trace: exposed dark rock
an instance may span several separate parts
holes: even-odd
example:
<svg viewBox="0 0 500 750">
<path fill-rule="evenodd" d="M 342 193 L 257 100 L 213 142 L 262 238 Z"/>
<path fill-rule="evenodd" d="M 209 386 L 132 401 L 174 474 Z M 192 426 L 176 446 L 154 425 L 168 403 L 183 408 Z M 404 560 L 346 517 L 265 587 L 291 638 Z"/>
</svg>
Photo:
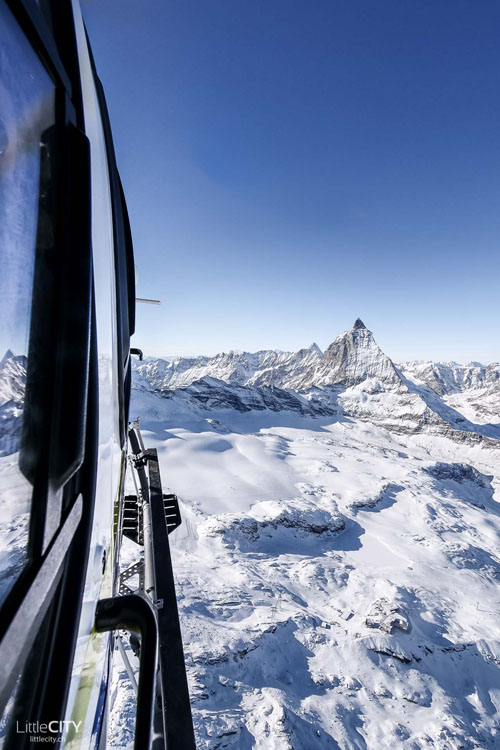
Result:
<svg viewBox="0 0 500 750">
<path fill-rule="evenodd" d="M 437 480 L 453 480 L 459 483 L 468 481 L 473 482 L 481 488 L 489 488 L 491 477 L 484 475 L 472 466 L 467 464 L 459 463 L 450 464 L 442 462 L 439 462 L 434 465 L 423 470 L 428 474 Z"/>
</svg>

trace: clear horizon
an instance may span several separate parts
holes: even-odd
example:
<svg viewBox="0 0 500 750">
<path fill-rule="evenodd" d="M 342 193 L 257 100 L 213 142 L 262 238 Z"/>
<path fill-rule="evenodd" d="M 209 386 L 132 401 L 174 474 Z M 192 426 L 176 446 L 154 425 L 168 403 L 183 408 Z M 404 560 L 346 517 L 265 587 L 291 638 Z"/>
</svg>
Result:
<svg viewBox="0 0 500 750">
<path fill-rule="evenodd" d="M 162 299 L 162 308 L 138 305 L 135 345 L 154 356 L 236 350 L 278 349 L 295 351 L 316 341 L 322 350 L 359 315 L 381 347 L 394 361 L 421 360 L 491 363 L 499 360 L 500 222 L 500 147 L 498 79 L 500 6 L 491 0 L 473 6 L 468 2 L 390 0 L 380 6 L 365 0 L 329 2 L 246 1 L 152 0 L 140 8 L 130 1 L 82 2 L 96 64 L 107 96 L 118 161 L 130 214 L 138 274 L 137 296 Z"/>
<path fill-rule="evenodd" d="M 200 352 L 169 353 L 161 352 L 161 347 L 158 348 L 158 353 L 151 354 L 148 350 L 143 352 L 145 358 L 151 357 L 158 359 L 168 359 L 206 357 L 213 357 L 221 354 L 233 352 L 239 354 L 270 350 L 284 352 L 296 352 L 302 349 L 308 348 L 315 344 L 324 352 L 337 336 L 345 331 L 340 331 L 329 343 L 322 347 L 317 341 L 312 341 L 306 345 L 297 347 L 296 349 L 284 349 L 281 347 L 263 347 L 253 350 L 230 348 L 223 349 L 219 351 L 207 352 L 204 351 Z M 460 362 L 456 360 L 439 360 L 417 359 L 413 358 L 405 359 L 394 357 L 381 346 L 374 333 L 374 338 L 376 342 L 382 350 L 395 364 L 407 362 L 428 361 L 444 364 L 470 365 L 476 363 L 486 366 L 491 365 L 498 364 L 499 360 L 486 361 L 472 360 Z M 345 329 L 346 331 L 351 329 Z"/>
</svg>

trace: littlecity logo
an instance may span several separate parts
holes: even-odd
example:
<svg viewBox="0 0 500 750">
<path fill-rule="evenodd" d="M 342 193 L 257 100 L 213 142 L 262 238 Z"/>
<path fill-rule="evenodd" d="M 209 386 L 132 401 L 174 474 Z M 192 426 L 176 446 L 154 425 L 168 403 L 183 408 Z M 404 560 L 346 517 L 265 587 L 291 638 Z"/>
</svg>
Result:
<svg viewBox="0 0 500 750">
<path fill-rule="evenodd" d="M 58 743 L 62 741 L 62 736 L 65 730 L 70 730 L 72 727 L 77 734 L 83 721 L 76 722 L 72 720 L 68 720 L 58 721 L 54 720 L 49 722 L 26 722 L 22 727 L 16 721 L 16 730 L 18 734 L 30 734 L 30 742 L 39 742 Z"/>
</svg>

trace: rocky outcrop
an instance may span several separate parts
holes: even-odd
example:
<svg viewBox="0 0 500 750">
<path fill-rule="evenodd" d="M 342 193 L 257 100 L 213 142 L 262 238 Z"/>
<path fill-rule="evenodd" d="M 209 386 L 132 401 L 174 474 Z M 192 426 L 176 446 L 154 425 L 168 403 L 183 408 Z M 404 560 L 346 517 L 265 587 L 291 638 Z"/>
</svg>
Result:
<svg viewBox="0 0 500 750">
<path fill-rule="evenodd" d="M 459 463 L 448 464 L 448 463 L 439 462 L 423 470 L 435 479 L 444 480 L 453 480 L 461 484 L 465 482 L 472 482 L 482 488 L 489 488 L 491 481 L 491 477 L 482 474 L 474 467 L 467 464 Z"/>
<path fill-rule="evenodd" d="M 399 602 L 392 602 L 384 598 L 382 598 L 373 602 L 367 615 L 365 620 L 366 626 L 373 629 L 377 629 L 390 635 L 396 629 L 405 632 L 409 632 L 411 628 L 410 618 L 406 609 Z"/>
<path fill-rule="evenodd" d="M 215 378 L 205 377 L 182 389 L 178 389 L 195 404 L 207 410 L 222 409 L 232 409 L 240 412 L 259 411 L 267 410 L 275 412 L 286 411 L 293 412 L 302 416 L 332 416 L 337 413 L 335 408 L 325 399 L 306 399 L 300 394 L 283 389 L 265 386 L 259 388 L 247 386 L 231 385 Z M 162 395 L 168 398 L 175 392 L 166 390 Z"/>
</svg>

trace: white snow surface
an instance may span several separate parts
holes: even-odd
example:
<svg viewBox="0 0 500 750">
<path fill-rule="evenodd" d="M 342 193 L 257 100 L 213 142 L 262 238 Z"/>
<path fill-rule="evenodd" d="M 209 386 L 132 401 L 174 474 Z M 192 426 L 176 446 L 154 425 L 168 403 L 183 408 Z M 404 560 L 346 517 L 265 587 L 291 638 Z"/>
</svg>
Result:
<svg viewBox="0 0 500 750">
<path fill-rule="evenodd" d="M 206 372 L 178 362 L 177 371 L 136 369 L 130 418 L 140 415 L 145 444 L 158 450 L 164 489 L 179 495 L 184 524 L 170 536 L 198 749 L 308 750 L 400 748 L 450 750 L 500 747 L 500 441 L 496 378 L 458 384 L 440 394 L 416 366 L 394 366 L 372 343 L 370 333 L 357 326 L 322 355 L 315 350 L 294 359 L 293 388 L 283 368 L 290 368 L 292 355 L 261 353 L 246 356 L 246 367 Z M 130 719 L 131 689 L 122 671 L 115 678 L 116 697 L 110 739 L 112 747 L 131 747 Z M 126 543 L 124 565 L 137 558 L 133 543 Z M 304 380 L 303 359 L 315 368 L 314 379 Z M 333 375 L 319 364 L 330 350 Z M 180 377 L 185 378 L 176 390 L 165 381 Z M 266 362 L 281 374 L 272 381 Z M 232 355 L 220 355 L 225 369 Z"/>
<path fill-rule="evenodd" d="M 214 358 L 152 359 L 135 367 L 130 417 L 140 416 L 145 444 L 158 449 L 164 489 L 180 497 L 183 524 L 170 536 L 198 750 L 357 750 L 387 748 L 454 750 L 500 748 L 500 365 L 444 363 L 392 363 L 359 320 L 351 330 L 338 336 L 324 354 L 315 345 L 297 352 L 228 353 Z M 27 511 L 16 470 L 26 361 L 8 352 L 0 364 L 0 467 L 2 474 L 2 578 L 5 586 L 22 562 Z M 135 697 L 117 652 L 113 682 L 113 705 L 109 726 L 109 747 L 132 748 Z M 124 539 L 122 565 L 138 560 L 138 547 Z"/>
</svg>

